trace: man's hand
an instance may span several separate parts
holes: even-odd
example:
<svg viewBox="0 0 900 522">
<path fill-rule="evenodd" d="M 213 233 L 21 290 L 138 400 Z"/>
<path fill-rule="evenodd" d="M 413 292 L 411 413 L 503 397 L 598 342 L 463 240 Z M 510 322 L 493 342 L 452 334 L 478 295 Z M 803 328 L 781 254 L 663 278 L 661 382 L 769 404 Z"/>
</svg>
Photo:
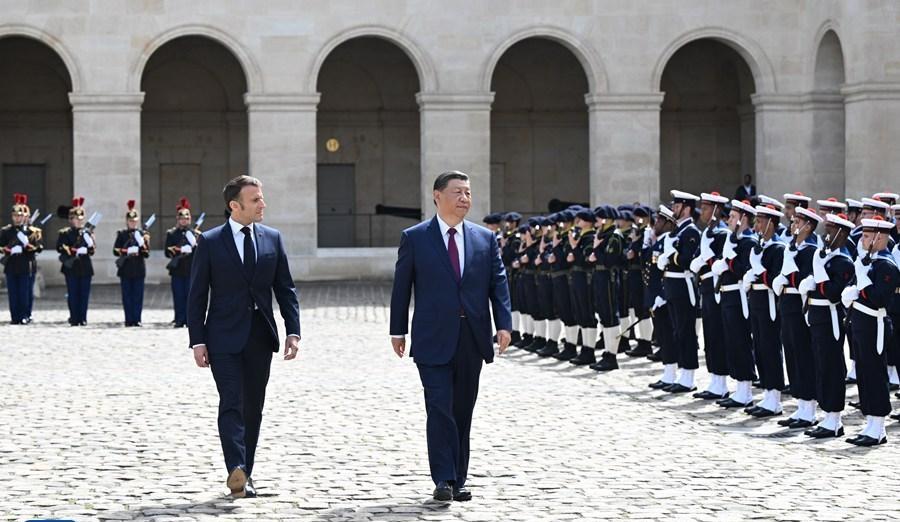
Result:
<svg viewBox="0 0 900 522">
<path fill-rule="evenodd" d="M 195 361 L 198 367 L 204 368 L 209 367 L 209 360 L 208 353 L 206 345 L 198 345 L 193 348 L 193 352 Z"/>
<path fill-rule="evenodd" d="M 397 356 L 401 358 L 405 355 L 406 343 L 405 337 L 401 337 L 397 338 L 393 337 L 392 336 L 391 341 L 393 349 Z"/>
<path fill-rule="evenodd" d="M 506 330 L 497 330 L 497 342 L 499 346 L 499 352 L 501 355 L 506 352 L 511 341 L 511 335 L 510 331 Z"/>
<path fill-rule="evenodd" d="M 295 358 L 299 350 L 299 343 L 300 339 L 295 336 L 288 336 L 285 340 L 285 349 L 284 360 L 291 360 Z"/>
</svg>

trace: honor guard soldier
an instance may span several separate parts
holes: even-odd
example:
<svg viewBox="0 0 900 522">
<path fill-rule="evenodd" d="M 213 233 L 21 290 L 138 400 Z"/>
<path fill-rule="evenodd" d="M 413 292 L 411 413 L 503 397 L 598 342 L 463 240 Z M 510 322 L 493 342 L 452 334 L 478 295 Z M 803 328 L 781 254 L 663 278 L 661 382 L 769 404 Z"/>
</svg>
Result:
<svg viewBox="0 0 900 522">
<path fill-rule="evenodd" d="M 807 306 L 806 317 L 809 327 L 815 372 L 816 396 L 819 405 L 825 413 L 824 419 L 815 428 L 815 402 L 806 405 L 814 410 L 797 417 L 797 421 L 787 425 L 792 428 L 811 427 L 803 433 L 814 438 L 831 438 L 845 435 L 840 415 L 844 408 L 846 392 L 845 384 L 846 366 L 843 351 L 846 335 L 844 324 L 845 311 L 841 303 L 841 293 L 853 281 L 855 272 L 853 262 L 846 247 L 849 234 L 856 225 L 842 214 L 830 214 L 825 217 L 826 236 L 823 247 L 817 248 L 812 257 L 812 274 L 801 282 L 801 295 L 805 294 Z"/>
<path fill-rule="evenodd" d="M 694 381 L 694 373 L 699 366 L 698 356 L 699 348 L 696 329 L 697 311 L 698 304 L 693 276 L 689 269 L 690 264 L 697 255 L 700 241 L 700 231 L 693 222 L 693 215 L 700 198 L 695 195 L 677 190 L 671 190 L 673 200 L 672 211 L 677 222 L 677 229 L 667 237 L 662 255 L 658 261 L 658 267 L 664 271 L 664 281 L 666 296 L 670 311 L 676 349 L 678 356 L 677 362 L 682 371 L 677 382 L 663 390 L 673 393 L 683 393 L 695 390 Z"/>
<path fill-rule="evenodd" d="M 846 216 L 848 221 L 852 222 L 854 224 L 854 228 L 859 225 L 861 217 L 860 215 L 862 211 L 863 206 L 862 202 L 857 200 L 848 198 L 845 202 L 847 206 Z"/>
<path fill-rule="evenodd" d="M 627 273 L 626 282 L 627 288 L 625 294 L 629 309 L 633 312 L 632 322 L 630 327 L 637 344 L 633 349 L 629 347 L 625 351 L 626 355 L 633 357 L 644 357 L 652 354 L 651 335 L 652 329 L 649 308 L 645 302 L 644 276 L 643 271 L 642 252 L 651 233 L 651 225 L 652 211 L 649 207 L 637 205 L 632 212 L 634 226 L 626 248 L 626 265 Z M 622 339 L 627 339 L 627 332 L 623 332 Z"/>
<path fill-rule="evenodd" d="M 744 275 L 750 268 L 749 258 L 753 247 L 758 241 L 752 229 L 756 209 L 746 201 L 732 200 L 728 221 L 729 235 L 724 243 L 721 257 L 712 264 L 711 271 L 718 279 L 718 289 L 721 294 L 721 302 L 724 328 L 728 335 L 728 341 L 726 345 L 729 374 L 737 383 L 736 391 L 727 398 L 719 400 L 716 403 L 725 408 L 744 407 L 753 406 L 752 381 L 756 379 L 749 318 L 749 306 L 746 293 L 741 283 Z"/>
<path fill-rule="evenodd" d="M 890 205 L 882 201 L 876 195 L 871 198 L 862 198 L 863 207 L 860 216 L 860 220 L 873 218 L 879 216 L 886 219 L 890 209 Z M 851 232 L 850 241 L 852 246 L 851 250 L 851 254 L 856 259 L 858 248 L 859 242 L 863 232 L 863 227 L 860 225 Z"/>
<path fill-rule="evenodd" d="M 597 339 L 597 320 L 594 309 L 591 279 L 593 264 L 588 261 L 593 249 L 594 238 L 596 233 L 594 229 L 595 215 L 591 209 L 581 208 L 575 214 L 574 228 L 568 234 L 568 246 L 566 257 L 571 266 L 569 278 L 570 302 L 576 319 L 577 327 L 572 337 L 567 331 L 567 343 L 561 352 L 553 357 L 562 360 L 571 360 L 579 355 L 578 348 L 586 359 L 589 351 L 592 355 Z M 581 333 L 579 341 L 578 329 Z"/>
<path fill-rule="evenodd" d="M 523 240 L 518 260 L 520 274 L 519 279 L 520 283 L 519 294 L 522 298 L 521 302 L 523 315 L 523 336 L 521 348 L 525 349 L 530 347 L 546 333 L 542 329 L 538 335 L 538 328 L 542 326 L 544 319 L 541 314 L 538 302 L 536 279 L 536 267 L 534 262 L 539 256 L 541 236 L 540 218 L 533 217 L 520 227 Z"/>
<path fill-rule="evenodd" d="M 11 216 L 11 223 L 0 229 L 0 247 L 6 282 L 12 324 L 28 324 L 32 322 L 31 313 L 34 280 L 36 272 L 36 255 L 43 250 L 41 229 L 31 226 L 29 220 L 31 212 L 28 203 L 28 195 L 15 193 Z"/>
<path fill-rule="evenodd" d="M 551 264 L 548 260 L 554 235 L 555 220 L 549 217 L 542 217 L 540 221 L 541 237 L 538 243 L 537 257 L 534 259 L 536 291 L 540 320 L 536 330 L 536 340 L 524 349 L 533 352 L 538 352 L 549 344 L 557 349 L 559 331 L 555 326 L 557 318 L 553 301 L 553 290 L 551 274 Z"/>
<path fill-rule="evenodd" d="M 820 214 L 823 218 L 828 214 L 846 213 L 847 207 L 846 203 L 840 201 L 833 197 L 821 200 L 817 200 L 818 209 Z"/>
<path fill-rule="evenodd" d="M 607 205 L 595 209 L 597 233 L 594 240 L 593 249 L 587 260 L 595 265 L 592 277 L 592 285 L 595 308 L 602 330 L 602 340 L 604 348 L 600 362 L 596 361 L 595 351 L 588 351 L 588 357 L 584 359 L 579 357 L 570 361 L 576 364 L 590 364 L 592 369 L 599 371 L 607 371 L 619 368 L 616 359 L 619 332 L 617 272 L 624 264 L 624 239 L 614 224 L 618 214 L 615 208 Z"/>
<path fill-rule="evenodd" d="M 753 246 L 749 258 L 750 267 L 742 278 L 743 291 L 747 292 L 754 349 L 761 384 L 765 391 L 763 401 L 746 412 L 758 419 L 782 414 L 781 392 L 785 385 L 782 346 L 780 337 L 781 329 L 781 319 L 771 285 L 774 278 L 780 273 L 784 252 L 784 244 L 775 238 L 775 231 L 784 214 L 771 205 L 756 206 L 756 230 L 759 243 Z"/>
<path fill-rule="evenodd" d="M 780 239 L 787 244 L 789 244 L 791 240 L 790 233 L 794 217 L 796 208 L 809 208 L 812 199 L 801 192 L 796 192 L 783 195 L 784 201 L 784 207 L 782 210 L 785 215 L 785 218 L 788 224 L 787 234 Z"/>
<path fill-rule="evenodd" d="M 866 426 L 860 434 L 846 440 L 851 444 L 862 446 L 875 446 L 887 442 L 884 425 L 885 417 L 891 413 L 890 395 L 885 357 L 885 344 L 891 333 L 891 326 L 887 316 L 887 308 L 894 297 L 900 281 L 900 271 L 887 246 L 893 224 L 882 217 L 862 220 L 863 234 L 858 249 L 858 257 L 854 264 L 856 284 L 845 288 L 842 294 L 842 303 L 850 310 L 853 333 L 852 340 L 856 347 L 857 363 L 857 375 L 861 410 L 868 420 Z"/>
<path fill-rule="evenodd" d="M 95 243 L 93 229 L 86 221 L 83 197 L 77 197 L 72 200 L 72 207 L 60 207 L 59 211 L 60 217 L 67 216 L 70 226 L 59 230 L 57 241 L 57 249 L 61 263 L 61 271 L 65 276 L 67 288 L 67 302 L 70 314 L 68 321 L 71 326 L 83 326 L 87 324 L 87 315 L 91 286 L 91 280 L 94 273 L 91 258 L 95 252 Z"/>
<path fill-rule="evenodd" d="M 192 227 L 192 217 L 190 201 L 182 196 L 176 208 L 176 226 L 166 231 L 165 256 L 170 260 L 166 266 L 171 278 L 171 286 L 174 308 L 174 328 L 181 328 L 187 325 L 187 304 L 191 267 L 193 256 L 193 250 L 196 246 L 200 231 L 198 227 Z"/>
<path fill-rule="evenodd" d="M 560 333 L 565 328 L 565 335 L 562 351 L 575 349 L 572 340 L 577 340 L 577 324 L 571 303 L 569 287 L 569 277 L 571 264 L 568 260 L 566 248 L 568 244 L 568 234 L 573 226 L 574 212 L 568 209 L 556 213 L 556 229 L 553 234 L 553 239 L 546 259 L 550 266 L 551 280 L 553 296 L 553 305 L 557 319 L 549 324 L 549 341 L 543 349 L 537 352 L 539 356 L 548 357 L 561 353 L 558 344 Z"/>
<path fill-rule="evenodd" d="M 620 323 L 620 330 L 617 336 L 617 353 L 625 353 L 631 349 L 630 339 L 638 324 L 635 304 L 643 301 L 642 297 L 640 267 L 639 257 L 634 254 L 633 248 L 636 227 L 634 213 L 634 205 L 622 205 L 617 207 L 618 217 L 616 224 L 617 230 L 623 240 L 623 263 L 618 272 L 618 278 L 617 287 L 619 291 L 618 299 Z"/>
<path fill-rule="evenodd" d="M 699 252 L 690 265 L 690 269 L 699 280 L 699 287 L 706 367 L 710 375 L 710 381 L 706 390 L 694 394 L 695 398 L 707 400 L 719 400 L 727 398 L 729 393 L 727 387 L 728 365 L 726 350 L 727 338 L 722 317 L 721 296 L 716 288 L 718 280 L 711 270 L 711 264 L 722 255 L 722 250 L 728 235 L 727 225 L 722 221 L 730 200 L 716 192 L 700 194 L 700 213 L 699 222 L 705 226 L 701 236 Z"/>
<path fill-rule="evenodd" d="M 116 258 L 117 275 L 120 279 L 122 298 L 126 327 L 142 327 L 141 319 L 143 303 L 144 286 L 146 273 L 145 260 L 149 255 L 149 233 L 141 227 L 139 214 L 135 207 L 135 200 L 129 200 L 127 204 L 126 221 L 126 228 L 118 231 L 114 242 L 113 253 Z"/>
<path fill-rule="evenodd" d="M 521 341 L 521 323 L 520 300 L 517 289 L 518 268 L 514 264 L 521 242 L 521 238 L 518 229 L 521 216 L 518 212 L 507 212 L 503 218 L 503 229 L 500 244 L 501 257 L 507 272 L 507 279 L 510 291 L 512 316 L 511 344 L 516 345 Z"/>
<path fill-rule="evenodd" d="M 660 347 L 660 359 L 663 363 L 663 373 L 660 379 L 648 386 L 654 389 L 665 389 L 675 385 L 677 376 L 677 354 L 669 307 L 666 298 L 664 283 L 664 270 L 659 268 L 659 259 L 662 255 L 669 235 L 674 233 L 677 225 L 674 213 L 666 206 L 660 205 L 653 228 L 653 233 L 647 242 L 648 246 L 642 250 L 642 260 L 644 264 L 645 302 L 650 309 L 656 340 Z"/>
<path fill-rule="evenodd" d="M 806 280 L 813 274 L 815 252 L 821 243 L 815 232 L 817 227 L 824 219 L 815 210 L 799 207 L 795 212 L 792 228 L 792 239 L 785 249 L 781 268 L 772 285 L 773 290 L 779 298 L 779 308 L 781 320 L 781 336 L 791 393 L 798 401 L 798 408 L 789 418 L 779 421 L 779 425 L 794 429 L 811 427 L 815 421 L 816 400 L 817 396 L 815 366 L 810 329 L 805 316 L 805 296 L 813 279 Z"/>
<path fill-rule="evenodd" d="M 888 313 L 895 328 L 895 332 L 887 349 L 888 355 L 888 368 L 890 384 L 890 389 L 893 391 L 900 389 L 900 375 L 898 375 L 898 368 L 900 368 L 900 335 L 896 329 L 900 327 L 900 292 L 898 292 L 892 300 L 888 309 Z M 891 249 L 891 253 L 896 263 L 900 266 L 900 240 L 894 239 L 900 237 L 900 204 L 895 204 L 891 206 L 894 219 L 894 227 L 892 230 L 892 241 L 895 243 Z M 893 417 L 900 421 L 900 415 Z M 896 395 L 900 398 L 900 393 Z"/>
<path fill-rule="evenodd" d="M 790 243 L 791 239 L 791 226 L 793 218 L 793 214 L 789 217 L 785 216 L 785 222 L 781 222 L 777 223 L 775 237 L 780 241 L 786 245 Z M 760 195 L 758 198 L 758 204 L 763 206 L 770 205 L 774 207 L 777 210 L 783 213 L 785 212 L 785 205 L 780 201 L 766 195 Z"/>
</svg>

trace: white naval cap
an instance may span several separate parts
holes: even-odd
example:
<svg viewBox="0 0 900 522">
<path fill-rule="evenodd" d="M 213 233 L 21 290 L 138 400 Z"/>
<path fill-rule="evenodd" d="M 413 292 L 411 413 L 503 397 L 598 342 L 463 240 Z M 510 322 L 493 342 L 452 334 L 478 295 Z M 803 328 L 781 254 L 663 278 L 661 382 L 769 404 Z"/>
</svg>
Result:
<svg viewBox="0 0 900 522">
<path fill-rule="evenodd" d="M 849 198 L 846 199 L 847 208 L 850 209 L 854 209 L 858 210 L 863 208 L 863 204 L 861 201 Z"/>
<path fill-rule="evenodd" d="M 758 217 L 765 215 L 767 217 L 780 218 L 784 216 L 783 212 L 779 211 L 774 205 L 759 205 L 755 207 L 756 213 Z"/>
<path fill-rule="evenodd" d="M 879 199 L 871 198 L 862 198 L 862 202 L 864 207 L 869 207 L 875 209 L 886 211 L 892 207 L 889 204 L 884 202 Z"/>
<path fill-rule="evenodd" d="M 729 203 L 729 199 L 717 192 L 705 193 L 701 193 L 700 199 L 704 202 L 723 204 Z"/>
<path fill-rule="evenodd" d="M 875 216 L 874 218 L 862 220 L 862 225 L 864 229 L 868 228 L 870 229 L 885 230 L 889 230 L 893 229 L 895 225 L 890 221 L 886 220 L 880 216 Z"/>
<path fill-rule="evenodd" d="M 847 219 L 843 214 L 826 214 L 825 218 L 827 222 L 850 229 L 855 228 L 855 224 Z"/>
<path fill-rule="evenodd" d="M 744 201 L 732 200 L 731 203 L 733 210 L 736 210 L 755 216 L 757 212 L 753 206 L 748 203 Z"/>
<path fill-rule="evenodd" d="M 890 200 L 890 204 L 894 204 L 900 199 L 900 195 L 895 193 L 885 192 L 880 192 L 873 195 L 873 199 L 876 198 L 882 201 Z"/>
<path fill-rule="evenodd" d="M 697 196 L 690 193 L 678 190 L 671 190 L 670 193 L 672 197 L 674 202 L 695 202 L 701 199 Z"/>
<path fill-rule="evenodd" d="M 796 214 L 812 222 L 821 223 L 824 219 L 815 211 L 807 208 L 801 207 L 796 208 Z"/>
<path fill-rule="evenodd" d="M 799 203 L 807 205 L 811 202 L 811 198 L 805 195 L 801 192 L 790 193 L 784 194 L 784 200 L 795 204 Z"/>
<path fill-rule="evenodd" d="M 761 205 L 771 205 L 780 210 L 784 209 L 784 204 L 776 199 L 765 195 L 759 195 L 758 199 Z"/>
<path fill-rule="evenodd" d="M 673 211 L 668 207 L 664 205 L 660 205 L 658 214 L 663 217 L 669 220 L 674 222 L 675 220 Z"/>
<path fill-rule="evenodd" d="M 843 211 L 847 209 L 847 205 L 833 197 L 830 197 L 824 200 L 817 200 L 818 207 L 832 210 Z"/>
</svg>

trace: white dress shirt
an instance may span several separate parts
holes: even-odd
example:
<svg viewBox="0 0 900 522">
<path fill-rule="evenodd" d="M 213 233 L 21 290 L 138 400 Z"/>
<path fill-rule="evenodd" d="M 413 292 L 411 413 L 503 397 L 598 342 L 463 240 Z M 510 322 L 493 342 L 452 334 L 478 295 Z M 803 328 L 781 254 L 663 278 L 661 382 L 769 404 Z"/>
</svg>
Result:
<svg viewBox="0 0 900 522">
<path fill-rule="evenodd" d="M 456 230 L 455 241 L 457 247 L 459 260 L 460 272 L 461 277 L 464 273 L 465 247 L 464 243 L 463 220 L 453 228 Z M 449 238 L 450 236 L 448 232 L 451 227 L 438 216 L 436 216 L 437 220 L 445 247 L 449 249 Z"/>
<path fill-rule="evenodd" d="M 237 251 L 242 263 L 243 263 L 244 249 L 244 233 L 241 231 L 244 226 L 229 217 L 228 222 L 231 229 Z M 253 222 L 249 225 L 250 231 L 250 236 L 253 242 L 256 259 L 258 259 L 258 252 L 255 234 L 255 228 Z"/>
</svg>

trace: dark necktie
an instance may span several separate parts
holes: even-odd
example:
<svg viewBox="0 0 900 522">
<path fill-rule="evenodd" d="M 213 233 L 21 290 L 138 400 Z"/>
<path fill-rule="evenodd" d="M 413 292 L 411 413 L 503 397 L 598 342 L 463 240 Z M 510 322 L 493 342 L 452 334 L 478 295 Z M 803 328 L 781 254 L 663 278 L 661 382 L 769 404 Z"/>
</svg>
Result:
<svg viewBox="0 0 900 522">
<path fill-rule="evenodd" d="M 251 234 L 251 229 L 246 226 L 241 229 L 241 231 L 244 235 L 243 254 L 243 264 L 246 271 L 250 274 L 254 273 L 256 261 L 255 250 Z"/>
<path fill-rule="evenodd" d="M 450 228 L 448 231 L 449 236 L 448 243 L 448 254 L 450 259 L 450 263 L 454 273 L 455 278 L 457 282 L 461 280 L 461 269 L 459 259 L 459 253 L 455 239 L 455 235 L 458 231 L 454 228 Z"/>
</svg>

